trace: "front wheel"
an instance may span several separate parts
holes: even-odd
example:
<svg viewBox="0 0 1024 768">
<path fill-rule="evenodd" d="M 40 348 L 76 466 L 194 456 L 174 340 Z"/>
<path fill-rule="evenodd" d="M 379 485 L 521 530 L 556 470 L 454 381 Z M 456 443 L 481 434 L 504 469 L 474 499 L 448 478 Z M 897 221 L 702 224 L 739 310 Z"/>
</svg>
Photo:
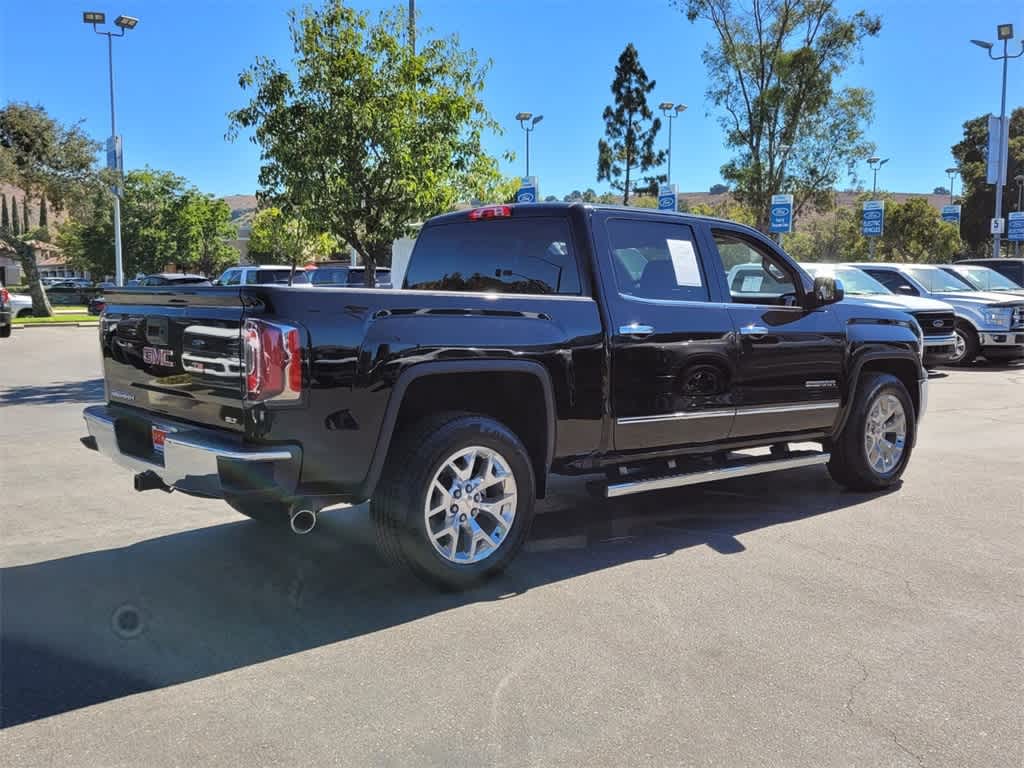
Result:
<svg viewBox="0 0 1024 768">
<path fill-rule="evenodd" d="M 419 576 L 448 589 L 466 589 L 502 571 L 523 546 L 532 522 L 536 484 L 528 453 L 519 438 L 502 423 L 482 415 L 449 413 L 426 419 L 398 436 L 370 507 L 381 551 L 388 559 L 408 567 Z"/>
<path fill-rule="evenodd" d="M 888 488 L 897 482 L 908 464 L 916 434 L 916 416 L 911 398 L 902 382 L 892 374 L 868 373 L 860 381 L 850 415 L 832 450 L 828 470 L 835 481 L 847 488 L 863 491 L 873 491 Z"/>
<path fill-rule="evenodd" d="M 974 361 L 980 351 L 980 343 L 976 332 L 968 326 L 959 323 L 955 329 L 954 351 L 949 361 L 951 365 L 963 366 L 968 365 Z"/>
</svg>

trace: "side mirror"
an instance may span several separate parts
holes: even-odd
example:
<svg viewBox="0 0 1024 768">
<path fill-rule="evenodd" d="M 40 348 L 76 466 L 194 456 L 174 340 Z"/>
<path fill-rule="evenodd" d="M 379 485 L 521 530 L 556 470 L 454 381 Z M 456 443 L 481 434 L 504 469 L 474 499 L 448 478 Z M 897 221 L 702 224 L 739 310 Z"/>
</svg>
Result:
<svg viewBox="0 0 1024 768">
<path fill-rule="evenodd" d="M 813 295 L 812 300 L 814 307 L 818 307 L 827 305 L 842 301 L 845 295 L 842 281 L 836 278 L 829 276 L 819 276 L 814 279 Z"/>
</svg>

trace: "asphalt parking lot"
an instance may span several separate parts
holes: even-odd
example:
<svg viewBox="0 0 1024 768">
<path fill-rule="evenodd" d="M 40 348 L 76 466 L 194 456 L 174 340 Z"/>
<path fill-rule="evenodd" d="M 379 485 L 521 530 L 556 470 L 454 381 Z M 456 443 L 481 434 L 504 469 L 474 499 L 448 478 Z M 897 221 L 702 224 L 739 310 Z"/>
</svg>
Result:
<svg viewBox="0 0 1024 768">
<path fill-rule="evenodd" d="M 901 489 L 879 496 L 839 492 L 820 467 L 601 503 L 587 497 L 582 480 L 559 481 L 536 524 L 529 549 L 498 582 L 464 595 L 438 594 L 378 560 L 363 508 L 327 511 L 314 534 L 301 538 L 248 521 L 219 502 L 131 490 L 131 476 L 79 445 L 82 406 L 103 398 L 95 328 L 20 330 L 0 344 L 0 464 L 2 651 L 0 760 L 6 765 L 159 766 L 207 764 L 609 766 L 1022 766 L 1024 757 L 1024 366 L 981 366 L 937 374 L 917 448 Z"/>
</svg>

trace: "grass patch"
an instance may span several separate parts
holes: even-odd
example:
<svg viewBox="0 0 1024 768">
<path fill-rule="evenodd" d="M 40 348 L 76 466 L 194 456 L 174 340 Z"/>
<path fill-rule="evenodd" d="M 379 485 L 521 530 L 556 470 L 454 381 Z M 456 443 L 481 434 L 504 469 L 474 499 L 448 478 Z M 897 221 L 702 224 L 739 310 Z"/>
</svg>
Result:
<svg viewBox="0 0 1024 768">
<path fill-rule="evenodd" d="M 58 314 L 51 317 L 25 317 L 12 319 L 15 325 L 34 325 L 60 323 L 85 322 L 95 322 L 99 320 L 98 316 L 93 316 L 86 313 L 79 313 L 75 314 Z"/>
<path fill-rule="evenodd" d="M 87 314 L 87 306 L 83 305 L 68 305 L 54 304 L 50 303 L 55 313 L 60 313 L 62 312 L 72 314 Z"/>
</svg>

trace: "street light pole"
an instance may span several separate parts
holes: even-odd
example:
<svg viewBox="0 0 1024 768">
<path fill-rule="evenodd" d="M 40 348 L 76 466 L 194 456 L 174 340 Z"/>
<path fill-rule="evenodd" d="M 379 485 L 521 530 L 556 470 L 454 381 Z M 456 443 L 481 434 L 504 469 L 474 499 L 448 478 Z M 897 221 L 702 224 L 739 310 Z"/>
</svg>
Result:
<svg viewBox="0 0 1024 768">
<path fill-rule="evenodd" d="M 526 177 L 530 177 L 530 135 L 535 128 L 537 124 L 543 120 L 543 115 L 532 116 L 534 114 L 527 112 L 519 112 L 515 117 L 520 123 L 521 127 L 526 134 Z"/>
<path fill-rule="evenodd" d="M 113 216 L 114 220 L 115 280 L 117 286 L 124 286 L 124 271 L 122 245 L 120 200 L 122 192 L 120 175 L 123 170 L 123 165 L 116 127 L 114 76 L 112 53 L 112 37 L 123 37 L 127 30 L 133 29 L 138 23 L 138 18 L 120 15 L 113 21 L 120 31 L 116 33 L 97 29 L 97 25 L 105 23 L 105 14 L 101 12 L 83 12 L 83 22 L 92 26 L 95 33 L 106 36 L 108 41 L 108 71 L 110 96 L 111 134 L 108 147 L 108 167 L 112 167 L 118 176 L 114 191 Z"/>
<path fill-rule="evenodd" d="M 1003 56 L 994 56 L 992 52 L 993 44 L 987 41 L 971 40 L 972 43 L 987 50 L 990 59 L 1002 61 L 1001 107 L 1000 112 L 999 135 L 997 141 L 998 154 L 994 219 L 1002 219 L 1003 187 L 1005 178 L 1008 149 L 1004 142 L 1008 132 L 1003 129 L 1006 122 L 1006 99 L 1008 60 L 1012 58 L 1018 58 L 1024 55 L 1024 41 L 1021 41 L 1021 50 L 1015 55 L 1008 54 L 1008 41 L 1013 38 L 1013 24 L 999 24 L 997 28 L 997 38 L 1003 42 Z M 1001 232 L 993 232 L 993 255 L 998 259 L 1001 255 Z"/>
<path fill-rule="evenodd" d="M 953 188 L 955 176 L 959 173 L 959 169 L 955 167 L 946 168 L 945 172 L 949 175 L 949 183 L 950 205 L 954 204 L 954 195 Z"/>
<path fill-rule="evenodd" d="M 670 102 L 663 102 L 659 106 L 668 121 L 669 132 L 668 151 L 667 183 L 671 186 L 672 180 L 671 166 L 672 164 L 672 121 L 688 108 L 686 104 L 674 104 Z"/>
<path fill-rule="evenodd" d="M 873 179 L 872 200 L 877 196 L 877 176 L 880 168 L 889 161 L 889 158 L 882 159 L 877 156 L 873 156 L 868 158 L 867 162 L 873 171 Z M 869 241 L 869 256 L 873 260 L 875 249 L 875 239 L 873 236 Z"/>
</svg>

